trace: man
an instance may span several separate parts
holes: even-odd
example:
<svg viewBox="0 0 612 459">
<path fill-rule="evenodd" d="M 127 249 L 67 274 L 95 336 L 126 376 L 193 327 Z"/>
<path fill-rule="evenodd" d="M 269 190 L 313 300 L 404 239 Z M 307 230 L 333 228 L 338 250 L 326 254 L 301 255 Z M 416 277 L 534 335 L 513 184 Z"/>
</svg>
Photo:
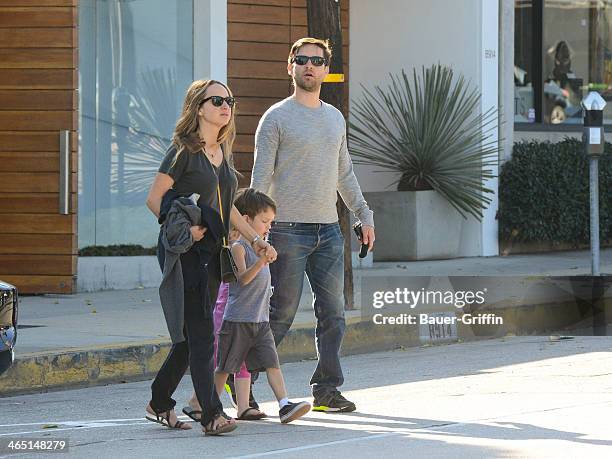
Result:
<svg viewBox="0 0 612 459">
<path fill-rule="evenodd" d="M 338 191 L 348 207 L 363 224 L 363 241 L 372 249 L 375 238 L 373 214 L 364 199 L 354 173 L 346 142 L 346 125 L 341 111 L 319 99 L 321 85 L 329 71 L 331 51 L 326 41 L 310 38 L 302 38 L 293 44 L 289 55 L 287 70 L 293 80 L 294 94 L 274 105 L 264 114 L 257 128 L 255 140 L 255 158 L 251 187 L 270 195 L 278 204 L 276 221 L 270 232 L 270 242 L 278 252 L 277 261 L 270 265 L 274 293 L 271 299 L 270 323 L 277 347 L 292 325 L 300 301 L 305 271 L 314 294 L 314 311 L 317 319 L 316 340 L 318 364 L 310 382 L 314 398 L 313 411 L 347 412 L 356 410 L 355 404 L 344 398 L 337 389 L 343 382 L 339 353 L 345 329 L 343 287 L 344 276 L 343 239 L 338 222 L 336 204 Z"/>
</svg>

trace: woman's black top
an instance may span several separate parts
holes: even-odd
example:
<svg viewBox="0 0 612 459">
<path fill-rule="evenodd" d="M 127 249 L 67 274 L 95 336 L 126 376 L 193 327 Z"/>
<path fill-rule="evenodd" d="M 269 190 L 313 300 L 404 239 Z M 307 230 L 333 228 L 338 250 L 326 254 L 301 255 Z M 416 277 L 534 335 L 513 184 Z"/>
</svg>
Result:
<svg viewBox="0 0 612 459">
<path fill-rule="evenodd" d="M 199 144 L 197 135 L 192 135 L 185 143 L 186 147 L 175 160 L 177 149 L 175 145 L 170 146 L 159 168 L 159 172 L 170 175 L 174 181 L 172 189 L 181 196 L 189 196 L 194 193 L 200 194 L 198 205 L 204 205 L 219 210 L 217 186 L 219 182 L 223 208 L 223 220 L 226 233 L 229 235 L 230 215 L 238 182 L 236 175 L 224 158 L 219 167 L 215 167 L 208 159 Z M 220 281 L 220 272 L 218 251 L 209 252 L 205 234 L 204 238 L 180 257 L 182 267 L 184 287 L 184 300 L 187 308 L 191 305 L 198 305 L 203 308 L 207 318 L 212 317 L 212 311 L 216 299 Z M 163 271 L 163 248 L 158 247 L 158 256 Z"/>
<path fill-rule="evenodd" d="M 235 193 L 238 185 L 237 177 L 224 158 L 219 167 L 215 167 L 209 160 L 199 145 L 191 140 L 176 159 L 177 148 L 174 144 L 170 146 L 159 168 L 159 172 L 170 175 L 174 181 L 172 189 L 181 195 L 186 196 L 196 193 L 200 195 L 200 200 L 197 204 L 204 204 L 215 209 L 219 210 L 217 190 L 217 184 L 220 183 L 221 198 L 223 206 L 223 216 L 226 233 L 229 234 L 229 221 Z"/>
</svg>

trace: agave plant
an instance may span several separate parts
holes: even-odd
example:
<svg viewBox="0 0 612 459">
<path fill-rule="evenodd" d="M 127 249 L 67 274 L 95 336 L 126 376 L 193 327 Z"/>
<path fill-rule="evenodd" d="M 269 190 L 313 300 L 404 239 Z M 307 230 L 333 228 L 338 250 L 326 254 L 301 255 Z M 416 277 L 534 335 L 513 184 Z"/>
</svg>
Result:
<svg viewBox="0 0 612 459">
<path fill-rule="evenodd" d="M 435 65 L 430 68 L 423 67 L 420 76 L 414 69 L 412 80 L 403 69 L 400 76 L 390 75 L 391 82 L 385 89 L 377 86 L 370 90 L 363 86 L 364 95 L 352 104 L 349 137 L 349 149 L 355 163 L 380 167 L 384 171 L 398 172 L 401 177 L 391 185 L 397 184 L 398 191 L 436 190 L 465 218 L 470 214 L 478 219 L 482 219 L 482 211 L 492 200 L 486 195 L 493 192 L 483 185 L 486 180 L 495 177 L 488 167 L 495 164 L 500 145 L 492 138 L 492 131 L 496 129 L 497 111 L 492 108 L 484 113 L 479 112 L 480 94 L 466 82 L 463 76 L 455 78 L 452 69 L 439 65 Z"/>
</svg>

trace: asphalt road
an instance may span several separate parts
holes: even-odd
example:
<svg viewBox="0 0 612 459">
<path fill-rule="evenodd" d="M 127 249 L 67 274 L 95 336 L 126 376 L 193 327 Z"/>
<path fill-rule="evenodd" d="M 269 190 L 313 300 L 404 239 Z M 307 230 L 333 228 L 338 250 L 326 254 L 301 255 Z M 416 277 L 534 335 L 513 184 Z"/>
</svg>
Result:
<svg viewBox="0 0 612 459">
<path fill-rule="evenodd" d="M 339 415 L 312 413 L 292 424 L 282 426 L 276 417 L 263 421 L 241 423 L 238 430 L 222 438 L 203 437 L 197 425 L 188 432 L 172 431 L 144 420 L 144 410 L 149 394 L 149 381 L 0 399 L 0 457 L 40 457 L 41 453 L 30 451 L 7 454 L 8 441 L 36 439 L 67 441 L 69 452 L 55 457 L 97 458 L 249 457 L 334 458 L 388 457 L 435 458 L 612 458 L 612 337 L 577 337 L 571 340 L 551 341 L 546 337 L 518 337 L 497 340 L 418 348 L 343 358 L 346 379 L 342 392 L 357 404 L 358 412 Z M 310 400 L 308 382 L 315 361 L 282 365 L 292 399 Z M 277 407 L 263 377 L 256 386 L 256 395 L 269 415 L 277 415 Z M 191 391 L 190 378 L 185 377 L 176 395 L 180 408 Z"/>
</svg>

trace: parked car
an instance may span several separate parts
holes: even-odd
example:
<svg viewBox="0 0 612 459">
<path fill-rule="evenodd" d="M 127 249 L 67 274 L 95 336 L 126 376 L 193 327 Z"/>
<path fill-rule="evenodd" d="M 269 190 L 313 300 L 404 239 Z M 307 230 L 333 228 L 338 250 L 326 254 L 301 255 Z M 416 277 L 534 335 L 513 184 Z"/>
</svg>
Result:
<svg viewBox="0 0 612 459">
<path fill-rule="evenodd" d="M 0 374 L 6 371 L 11 365 L 14 359 L 14 348 L 17 336 L 18 297 L 17 288 L 7 283 L 0 281 Z"/>
</svg>

